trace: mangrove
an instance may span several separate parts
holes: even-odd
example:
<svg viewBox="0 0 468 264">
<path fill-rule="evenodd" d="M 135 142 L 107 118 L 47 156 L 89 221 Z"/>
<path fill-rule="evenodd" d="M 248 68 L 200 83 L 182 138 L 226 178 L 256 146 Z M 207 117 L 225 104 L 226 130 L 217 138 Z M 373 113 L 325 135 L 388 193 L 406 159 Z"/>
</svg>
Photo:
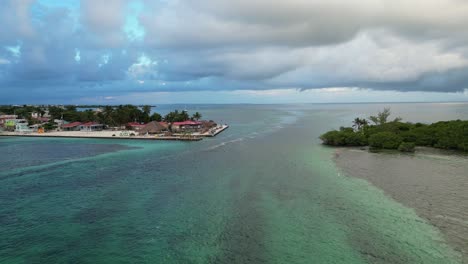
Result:
<svg viewBox="0 0 468 264">
<path fill-rule="evenodd" d="M 320 136 L 323 144 L 333 146 L 350 146 L 359 147 L 368 146 L 372 150 L 388 149 L 393 150 L 398 150 L 404 152 L 414 152 L 416 146 L 421 146 L 468 152 L 468 120 L 462 120 L 441 121 L 430 124 L 403 122 L 399 117 L 392 120 L 388 120 L 391 113 L 390 108 L 386 108 L 375 116 L 371 116 L 367 119 L 355 118 L 352 127 L 341 127 L 337 130 L 329 131 Z"/>
</svg>

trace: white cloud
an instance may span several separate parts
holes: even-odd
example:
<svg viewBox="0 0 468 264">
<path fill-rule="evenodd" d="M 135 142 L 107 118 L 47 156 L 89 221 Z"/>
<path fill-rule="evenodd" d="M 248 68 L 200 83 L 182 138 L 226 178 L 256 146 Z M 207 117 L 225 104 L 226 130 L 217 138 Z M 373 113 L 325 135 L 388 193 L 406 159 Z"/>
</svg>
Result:
<svg viewBox="0 0 468 264">
<path fill-rule="evenodd" d="M 35 37 L 36 33 L 32 24 L 32 20 L 30 14 L 30 9 L 35 0 L 3 0 L 0 7 L 0 24 L 2 28 L 0 35 L 0 45 L 3 42 L 12 45 L 16 44 L 17 40 L 20 38 L 30 38 Z"/>
<path fill-rule="evenodd" d="M 110 48 L 119 47 L 125 44 L 126 36 L 122 29 L 125 23 L 125 18 L 126 11 L 125 9 L 128 3 L 128 0 L 108 0 L 104 1 L 88 0 L 81 0 L 81 22 L 87 31 L 93 35 L 87 36 L 91 42 L 98 46 Z"/>
<path fill-rule="evenodd" d="M 442 72 L 468 66 L 468 59 L 458 53 L 442 49 L 438 42 L 431 42 L 417 43 L 389 35 L 384 32 L 370 32 L 361 34 L 351 41 L 341 44 L 332 46 L 303 48 L 280 53 L 275 55 L 290 58 L 296 58 L 294 69 L 272 79 L 271 82 L 286 85 L 296 80 L 300 81 L 308 78 L 320 81 L 333 82 L 333 80 L 344 83 L 361 82 L 391 82 L 412 81 L 416 80 L 426 73 L 431 72 Z M 276 60 L 274 53 L 266 56 Z"/>
<path fill-rule="evenodd" d="M 0 58 L 0 65 L 5 64 L 10 64 L 11 62 L 10 61 L 6 59 Z"/>
</svg>

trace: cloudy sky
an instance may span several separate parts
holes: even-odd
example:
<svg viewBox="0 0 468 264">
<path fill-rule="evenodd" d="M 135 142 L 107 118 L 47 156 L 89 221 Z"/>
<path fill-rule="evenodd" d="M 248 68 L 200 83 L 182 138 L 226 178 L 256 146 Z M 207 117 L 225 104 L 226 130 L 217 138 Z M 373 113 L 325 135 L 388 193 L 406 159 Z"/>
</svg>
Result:
<svg viewBox="0 0 468 264">
<path fill-rule="evenodd" d="M 468 101 L 468 0 L 330 0 L 324 1 L 308 0 L 102 0 L 3 0 L 0 6 L 0 103 L 269 103 L 314 102 L 425 101 Z"/>
</svg>

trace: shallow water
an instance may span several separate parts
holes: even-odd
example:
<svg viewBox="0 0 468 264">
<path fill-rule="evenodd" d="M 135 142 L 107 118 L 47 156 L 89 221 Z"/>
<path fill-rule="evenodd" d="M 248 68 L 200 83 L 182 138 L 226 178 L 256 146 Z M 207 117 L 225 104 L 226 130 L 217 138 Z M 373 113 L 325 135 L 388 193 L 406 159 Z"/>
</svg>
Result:
<svg viewBox="0 0 468 264">
<path fill-rule="evenodd" d="M 343 175 L 331 158 L 334 150 L 320 146 L 317 136 L 329 129 L 347 123 L 352 115 L 374 113 L 385 105 L 257 105 L 189 106 L 202 111 L 206 118 L 229 123 L 231 127 L 217 137 L 199 142 L 151 142 L 115 140 L 0 138 L 0 163 L 5 168 L 0 173 L 0 259 L 2 263 L 236 263 L 461 263 L 461 255 L 440 231 L 410 208 L 400 203 L 367 181 Z M 466 117 L 466 105 L 436 106 L 438 119 L 453 119 Z M 416 109 L 410 105 L 398 104 L 391 107 L 402 115 L 407 111 L 406 119 L 417 118 L 434 109 L 434 105 L 419 105 Z M 34 149 L 41 149 L 36 156 Z"/>
<path fill-rule="evenodd" d="M 468 263 L 468 156 L 429 149 L 420 149 L 414 154 L 374 153 L 353 149 L 340 149 L 340 156 L 335 160 L 343 172 L 350 176 L 362 178 L 367 180 L 376 186 L 383 189 L 385 193 L 404 205 L 415 209 L 418 214 L 441 230 L 444 236 L 463 256 L 464 261 Z"/>
</svg>

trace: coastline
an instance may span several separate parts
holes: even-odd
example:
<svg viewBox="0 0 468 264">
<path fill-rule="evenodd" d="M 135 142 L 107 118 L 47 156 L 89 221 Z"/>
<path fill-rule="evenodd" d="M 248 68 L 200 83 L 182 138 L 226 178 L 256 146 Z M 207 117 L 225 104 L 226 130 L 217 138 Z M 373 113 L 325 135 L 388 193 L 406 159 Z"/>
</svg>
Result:
<svg viewBox="0 0 468 264">
<path fill-rule="evenodd" d="M 214 133 L 204 133 L 206 134 L 195 133 L 191 135 L 175 134 L 171 136 L 149 135 L 121 136 L 122 131 L 96 131 L 92 132 L 74 131 L 64 131 L 41 133 L 34 133 L 4 132 L 0 132 L 0 136 L 7 137 L 33 137 L 40 138 L 38 137 L 57 138 L 80 138 L 103 139 L 110 139 L 153 140 L 176 141 L 199 141 L 206 137 L 214 137 L 224 131 L 230 127 L 227 125 L 223 125 L 216 129 Z"/>
<path fill-rule="evenodd" d="M 135 140 L 156 140 L 179 141 L 199 141 L 203 139 L 204 138 L 198 137 L 165 137 L 167 136 L 161 137 L 147 137 L 137 136 L 125 137 L 93 136 L 84 135 L 80 136 L 81 135 L 74 136 L 68 135 L 64 136 L 50 135 L 44 135 L 22 134 L 0 134 L 0 137 L 15 137 L 50 138 L 72 138 L 95 139 L 112 139 Z"/>
<path fill-rule="evenodd" d="M 414 209 L 416 213 L 441 231 L 448 243 L 457 251 L 461 253 L 464 263 L 468 263 L 468 212 L 468 194 L 464 186 L 468 186 L 468 179 L 465 175 L 468 170 L 467 156 L 461 155 L 448 155 L 447 152 L 429 148 L 422 148 L 414 154 L 380 153 L 373 153 L 357 148 L 339 148 L 333 159 L 337 167 L 347 176 L 363 179 L 382 190 L 393 199 L 407 207 Z"/>
</svg>

